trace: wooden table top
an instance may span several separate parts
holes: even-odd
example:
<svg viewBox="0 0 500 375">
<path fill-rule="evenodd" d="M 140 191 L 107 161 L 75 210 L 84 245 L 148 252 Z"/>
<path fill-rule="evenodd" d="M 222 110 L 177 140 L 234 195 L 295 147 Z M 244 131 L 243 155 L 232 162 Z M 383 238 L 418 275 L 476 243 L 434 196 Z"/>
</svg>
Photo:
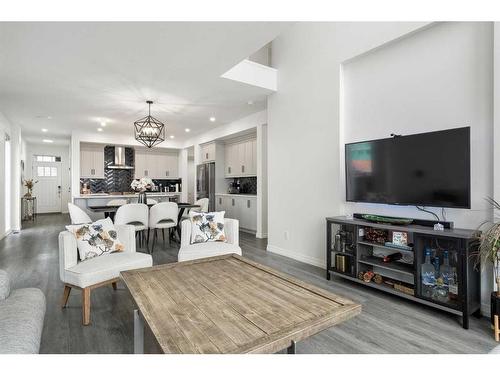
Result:
<svg viewBox="0 0 500 375">
<path fill-rule="evenodd" d="M 121 276 L 162 351 L 166 353 L 274 353 L 290 346 L 292 340 L 299 341 L 361 313 L 361 305 L 237 255 L 233 254 L 122 272 Z"/>
</svg>

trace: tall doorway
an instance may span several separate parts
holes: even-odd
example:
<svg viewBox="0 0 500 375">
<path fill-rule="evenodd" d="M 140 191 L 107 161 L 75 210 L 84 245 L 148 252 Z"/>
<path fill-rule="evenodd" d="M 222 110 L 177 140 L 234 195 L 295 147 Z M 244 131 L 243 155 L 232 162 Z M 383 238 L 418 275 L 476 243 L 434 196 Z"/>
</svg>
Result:
<svg viewBox="0 0 500 375">
<path fill-rule="evenodd" d="M 5 186 L 5 231 L 6 233 L 10 232 L 11 228 L 11 204 L 12 200 L 11 193 L 11 145 L 10 136 L 7 134 L 5 134 L 4 162 L 5 178 L 4 182 Z"/>
</svg>

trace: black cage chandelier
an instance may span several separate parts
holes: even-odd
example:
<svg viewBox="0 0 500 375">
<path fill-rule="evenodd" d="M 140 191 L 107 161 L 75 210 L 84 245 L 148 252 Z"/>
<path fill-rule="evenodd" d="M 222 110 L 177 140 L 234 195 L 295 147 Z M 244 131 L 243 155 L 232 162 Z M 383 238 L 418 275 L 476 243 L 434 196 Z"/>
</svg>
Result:
<svg viewBox="0 0 500 375">
<path fill-rule="evenodd" d="M 150 107 L 153 102 L 149 100 L 146 102 L 149 106 L 149 114 L 145 117 L 138 120 L 134 122 L 135 134 L 135 139 L 139 142 L 145 145 L 146 147 L 151 148 L 157 145 L 165 140 L 165 125 L 161 122 L 150 115 Z"/>
</svg>

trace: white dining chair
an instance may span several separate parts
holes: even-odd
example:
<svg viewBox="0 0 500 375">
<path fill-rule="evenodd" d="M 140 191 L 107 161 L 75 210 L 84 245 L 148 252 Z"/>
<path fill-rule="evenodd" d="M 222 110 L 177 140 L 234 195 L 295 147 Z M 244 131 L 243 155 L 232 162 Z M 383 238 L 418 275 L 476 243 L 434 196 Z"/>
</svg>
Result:
<svg viewBox="0 0 500 375">
<path fill-rule="evenodd" d="M 81 224 L 92 223 L 92 220 L 84 210 L 72 203 L 68 203 L 68 209 L 70 216 L 72 225 L 73 224 Z"/>
<path fill-rule="evenodd" d="M 108 201 L 106 205 L 107 206 L 122 206 L 128 203 L 126 199 L 113 199 L 109 201 Z"/>
<path fill-rule="evenodd" d="M 208 212 L 209 204 L 209 199 L 207 198 L 202 198 L 195 201 L 194 205 L 201 206 L 198 208 L 194 208 L 191 210 L 195 211 L 202 212 Z M 190 215 L 189 214 L 190 209 L 182 215 L 182 220 L 189 219 Z"/>
<path fill-rule="evenodd" d="M 149 210 L 147 205 L 142 203 L 131 203 L 120 206 L 116 212 L 114 220 L 115 225 L 125 225 L 129 224 L 134 226 L 136 234 L 139 238 L 139 244 L 141 247 L 145 240 L 144 232 L 148 228 Z"/>
<path fill-rule="evenodd" d="M 156 204 L 150 208 L 149 216 L 148 233 L 148 243 L 149 245 L 150 230 L 153 230 L 153 240 L 151 249 L 151 253 L 153 252 L 157 236 L 157 230 L 159 229 L 162 231 L 164 246 L 166 242 L 165 239 L 165 229 L 169 230 L 168 231 L 168 237 L 170 242 L 170 232 L 171 228 L 176 228 L 178 221 L 178 207 L 177 203 L 173 202 L 163 202 Z"/>
</svg>

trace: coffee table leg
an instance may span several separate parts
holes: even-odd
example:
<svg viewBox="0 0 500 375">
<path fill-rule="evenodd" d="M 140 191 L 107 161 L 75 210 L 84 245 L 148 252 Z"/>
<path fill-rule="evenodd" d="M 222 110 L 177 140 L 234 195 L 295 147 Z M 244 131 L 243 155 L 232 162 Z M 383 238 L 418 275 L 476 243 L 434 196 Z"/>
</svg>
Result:
<svg viewBox="0 0 500 375">
<path fill-rule="evenodd" d="M 296 341 L 292 340 L 291 344 L 287 349 L 287 354 L 296 354 Z"/>
<path fill-rule="evenodd" d="M 140 315 L 139 310 L 135 309 L 134 312 L 134 354 L 143 354 L 144 352 L 144 323 L 141 316 Z"/>
</svg>

